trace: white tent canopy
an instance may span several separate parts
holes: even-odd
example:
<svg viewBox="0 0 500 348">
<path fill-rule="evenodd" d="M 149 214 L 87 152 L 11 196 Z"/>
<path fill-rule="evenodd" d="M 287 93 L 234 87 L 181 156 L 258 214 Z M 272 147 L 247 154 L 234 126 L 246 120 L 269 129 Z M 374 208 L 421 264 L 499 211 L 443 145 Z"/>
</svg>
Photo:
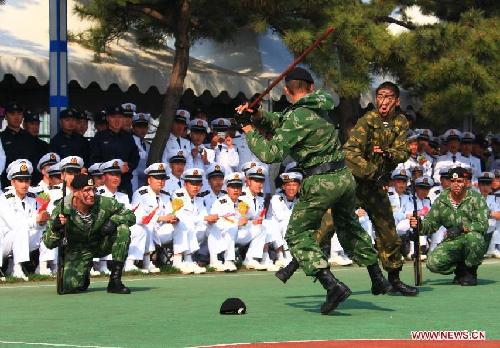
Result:
<svg viewBox="0 0 500 348">
<path fill-rule="evenodd" d="M 143 94 L 151 87 L 156 87 L 160 93 L 164 93 L 167 87 L 174 58 L 174 50 L 167 48 L 162 50 L 142 49 L 129 37 L 110 43 L 109 55 L 105 55 L 100 63 L 93 62 L 94 55 L 92 51 L 72 42 L 68 44 L 68 81 L 76 80 L 84 89 L 94 81 L 105 91 L 112 84 L 117 84 L 124 92 L 134 83 Z M 18 82 L 23 83 L 32 75 L 41 84 L 46 84 L 49 78 L 49 2 L 45 0 L 10 0 L 0 8 L 0 78 L 5 74 L 12 74 Z M 236 72 L 191 57 L 189 68 L 184 87 L 192 89 L 197 96 L 208 90 L 215 96 L 225 90 L 231 97 L 241 92 L 248 96 L 264 89 L 267 83 L 267 79 L 257 79 L 254 75 Z M 90 22 L 82 20 L 73 13 L 74 0 L 68 0 L 68 31 L 74 33 L 81 32 L 90 26 Z"/>
</svg>

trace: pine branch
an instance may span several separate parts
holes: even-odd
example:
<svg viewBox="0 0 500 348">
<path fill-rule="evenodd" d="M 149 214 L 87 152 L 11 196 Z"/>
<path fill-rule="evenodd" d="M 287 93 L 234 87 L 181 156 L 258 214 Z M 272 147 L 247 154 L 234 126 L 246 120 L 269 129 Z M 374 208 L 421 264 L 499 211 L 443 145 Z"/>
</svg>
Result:
<svg viewBox="0 0 500 348">
<path fill-rule="evenodd" d="M 410 30 L 412 30 L 416 29 L 416 25 L 410 22 L 405 22 L 394 18 L 389 16 L 385 16 L 381 17 L 377 17 L 375 18 L 375 22 L 381 22 L 397 24 L 397 25 L 401 26 Z"/>
</svg>

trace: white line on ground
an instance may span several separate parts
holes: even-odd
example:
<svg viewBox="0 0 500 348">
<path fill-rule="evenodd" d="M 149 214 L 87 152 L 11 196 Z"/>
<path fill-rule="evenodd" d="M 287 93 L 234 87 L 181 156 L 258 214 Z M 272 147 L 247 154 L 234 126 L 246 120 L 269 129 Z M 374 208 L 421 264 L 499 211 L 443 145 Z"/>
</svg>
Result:
<svg viewBox="0 0 500 348">
<path fill-rule="evenodd" d="M 224 347 L 234 345 L 252 345 L 257 344 L 259 345 L 264 344 L 269 345 L 273 344 L 294 343 L 320 342 L 344 341 L 400 341 L 406 339 L 379 338 L 369 339 L 364 338 L 360 339 L 349 339 L 327 340 L 303 340 L 281 341 L 272 341 L 256 342 L 234 343 L 216 344 L 212 345 L 194 346 L 188 348 L 201 348 L 220 347 Z"/>
<path fill-rule="evenodd" d="M 44 346 L 55 347 L 64 347 L 85 348 L 122 348 L 120 347 L 98 346 L 96 345 L 77 345 L 71 344 L 57 343 L 35 342 L 12 341 L 4 341 L 0 340 L 0 344 L 5 344 L 26 345 Z"/>
</svg>

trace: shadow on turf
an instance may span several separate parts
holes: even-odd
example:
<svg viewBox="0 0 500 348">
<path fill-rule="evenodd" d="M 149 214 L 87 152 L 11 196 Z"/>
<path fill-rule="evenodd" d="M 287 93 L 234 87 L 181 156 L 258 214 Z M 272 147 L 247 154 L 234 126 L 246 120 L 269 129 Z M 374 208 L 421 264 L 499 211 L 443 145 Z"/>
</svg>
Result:
<svg viewBox="0 0 500 348">
<path fill-rule="evenodd" d="M 389 312 L 395 310 L 388 308 L 380 307 L 371 302 L 356 300 L 358 299 L 349 299 L 339 305 L 339 310 L 346 309 L 355 309 L 372 310 Z M 308 312 L 320 313 L 320 307 L 323 302 L 313 301 L 306 301 L 285 303 L 288 305 L 295 308 L 299 308 L 303 309 Z M 351 314 L 339 312 L 337 309 L 330 314 L 337 316 L 351 316 Z M 325 296 L 311 295 L 309 296 L 300 296 L 286 297 L 289 298 L 310 298 L 323 297 Z"/>
<path fill-rule="evenodd" d="M 456 287 L 457 286 L 456 284 L 452 284 L 452 278 L 442 278 L 444 279 L 439 279 L 429 282 L 430 285 L 440 285 L 438 286 L 445 285 L 443 286 L 451 285 Z M 478 286 L 484 285 L 488 285 L 492 284 L 497 283 L 497 281 L 490 279 L 478 279 Z"/>
<path fill-rule="evenodd" d="M 129 287 L 131 291 L 131 293 L 138 292 L 149 291 L 154 289 L 158 289 L 155 287 Z M 107 287 L 91 287 L 86 291 L 81 293 L 105 292 L 107 292 Z"/>
</svg>

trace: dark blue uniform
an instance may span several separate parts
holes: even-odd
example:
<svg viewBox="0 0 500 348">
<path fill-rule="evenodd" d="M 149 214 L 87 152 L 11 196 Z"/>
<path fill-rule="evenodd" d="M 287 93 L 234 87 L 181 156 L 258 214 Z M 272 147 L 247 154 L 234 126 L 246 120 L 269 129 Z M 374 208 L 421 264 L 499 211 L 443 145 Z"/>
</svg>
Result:
<svg viewBox="0 0 500 348">
<path fill-rule="evenodd" d="M 78 156 L 82 158 L 84 162 L 87 167 L 89 166 L 89 158 L 90 148 L 88 140 L 81 135 L 77 133 L 69 134 L 60 131 L 51 139 L 50 146 L 51 151 L 55 152 L 62 158 L 60 159 L 70 156 Z"/>
<path fill-rule="evenodd" d="M 121 131 L 116 133 L 108 129 L 97 133 L 90 143 L 90 163 L 105 162 L 114 159 L 120 159 L 123 161 L 128 163 L 129 172 L 122 175 L 122 180 L 119 189 L 122 192 L 127 193 L 131 198 L 132 192 L 132 187 L 131 182 L 133 169 L 137 168 L 140 159 L 138 149 L 132 136 L 129 132 Z"/>
<path fill-rule="evenodd" d="M 43 151 L 37 143 L 37 139 L 22 129 L 17 132 L 7 127 L 3 132 L 0 133 L 0 137 L 6 157 L 6 164 L 5 169 L 12 162 L 18 159 L 28 159 L 35 168 L 39 160 L 43 155 Z M 6 174 L 5 170 L 2 174 L 2 186 L 5 187 L 10 185 L 10 181 L 6 179 Z M 36 171 L 33 176 L 32 179 L 34 183 L 41 178 L 40 174 Z"/>
</svg>

